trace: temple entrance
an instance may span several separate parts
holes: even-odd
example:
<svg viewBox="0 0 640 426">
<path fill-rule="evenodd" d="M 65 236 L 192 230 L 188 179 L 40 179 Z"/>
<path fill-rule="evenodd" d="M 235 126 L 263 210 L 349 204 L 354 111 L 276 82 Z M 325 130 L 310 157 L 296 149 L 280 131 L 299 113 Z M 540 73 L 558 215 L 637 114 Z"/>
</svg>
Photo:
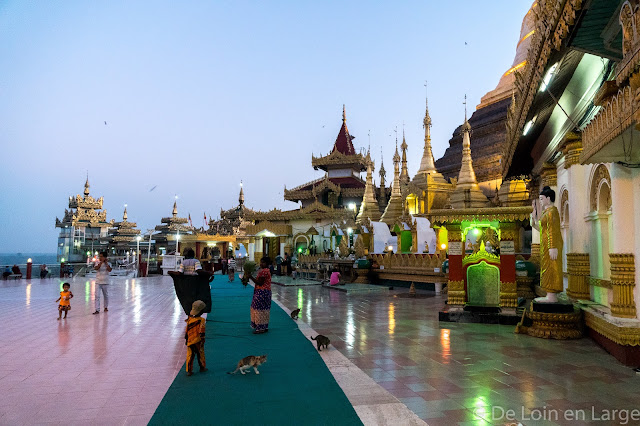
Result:
<svg viewBox="0 0 640 426">
<path fill-rule="evenodd" d="M 280 243 L 280 237 L 263 237 L 263 252 L 262 250 L 264 256 L 269 256 L 273 262 L 279 253 Z"/>
</svg>

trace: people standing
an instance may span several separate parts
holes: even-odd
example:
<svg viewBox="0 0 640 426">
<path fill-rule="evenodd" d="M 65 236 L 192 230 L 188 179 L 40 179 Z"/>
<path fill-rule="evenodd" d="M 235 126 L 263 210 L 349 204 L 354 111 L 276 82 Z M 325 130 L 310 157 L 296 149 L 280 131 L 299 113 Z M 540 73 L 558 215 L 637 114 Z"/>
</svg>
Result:
<svg viewBox="0 0 640 426">
<path fill-rule="evenodd" d="M 207 371 L 204 348 L 205 340 L 205 320 L 201 315 L 206 306 L 202 300 L 197 300 L 192 303 L 192 308 L 186 321 L 187 324 L 185 334 L 185 343 L 187 347 L 186 366 L 187 377 L 193 375 L 193 366 L 194 358 L 197 358 L 201 373 Z"/>
<path fill-rule="evenodd" d="M 227 262 L 227 263 L 229 282 L 233 282 L 235 277 L 236 263 L 236 262 L 233 256 L 230 256 Z"/>
<path fill-rule="evenodd" d="M 60 297 L 55 301 L 58 302 L 59 300 L 58 312 L 59 310 L 59 315 L 58 320 L 60 320 L 62 316 L 62 312 L 64 312 L 64 318 L 66 319 L 68 311 L 71 309 L 70 304 L 70 299 L 74 296 L 70 290 L 70 283 L 67 282 L 63 284 L 63 291 L 60 292 Z"/>
<path fill-rule="evenodd" d="M 40 267 L 40 278 L 43 279 L 47 277 L 49 272 L 46 264 L 42 264 Z"/>
<path fill-rule="evenodd" d="M 199 260 L 195 259 L 195 254 L 193 249 L 190 248 L 185 251 L 185 258 L 182 262 L 179 268 L 179 272 L 181 272 L 185 275 L 197 275 L 197 270 L 202 270 L 201 264 Z"/>
<path fill-rule="evenodd" d="M 100 293 L 102 292 L 104 299 L 104 312 L 108 312 L 108 296 L 109 274 L 112 270 L 112 266 L 107 260 L 107 252 L 105 250 L 99 254 L 98 264 L 93 267 L 96 271 L 95 292 L 95 311 L 93 314 L 95 315 L 100 313 Z"/>
<path fill-rule="evenodd" d="M 260 268 L 256 278 L 250 277 L 249 279 L 255 283 L 254 292 L 250 311 L 251 319 L 251 327 L 254 329 L 253 334 L 260 334 L 268 332 L 268 328 L 270 316 L 271 300 L 272 293 L 271 290 L 271 273 L 269 267 L 271 260 L 267 255 L 260 260 Z"/>
<path fill-rule="evenodd" d="M 285 252 L 283 261 L 282 263 L 283 275 L 287 276 L 290 275 L 291 271 L 290 270 L 291 264 L 291 260 L 287 252 Z"/>
</svg>

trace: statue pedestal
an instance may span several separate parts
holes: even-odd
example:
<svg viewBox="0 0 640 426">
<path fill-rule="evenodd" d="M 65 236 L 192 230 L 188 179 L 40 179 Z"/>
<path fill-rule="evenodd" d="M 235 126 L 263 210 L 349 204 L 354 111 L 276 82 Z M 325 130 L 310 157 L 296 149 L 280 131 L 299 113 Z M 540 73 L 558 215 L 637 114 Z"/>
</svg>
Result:
<svg viewBox="0 0 640 426">
<path fill-rule="evenodd" d="M 560 340 L 581 338 L 583 335 L 583 318 L 582 311 L 577 307 L 569 303 L 540 303 L 532 302 L 530 308 L 524 312 L 522 322 L 517 325 L 515 332 L 521 334 L 526 334 L 535 337 Z"/>
</svg>

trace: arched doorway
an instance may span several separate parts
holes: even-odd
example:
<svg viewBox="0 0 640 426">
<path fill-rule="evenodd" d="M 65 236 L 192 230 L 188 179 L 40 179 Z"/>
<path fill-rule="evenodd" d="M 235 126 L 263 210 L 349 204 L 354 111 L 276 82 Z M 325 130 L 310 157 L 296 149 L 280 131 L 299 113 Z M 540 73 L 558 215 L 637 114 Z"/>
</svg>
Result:
<svg viewBox="0 0 640 426">
<path fill-rule="evenodd" d="M 588 217 L 591 222 L 591 235 L 589 252 L 590 258 L 590 270 L 591 276 L 605 280 L 609 280 L 610 276 L 610 266 L 609 255 L 611 244 L 610 238 L 612 234 L 610 229 L 611 223 L 611 180 L 609 172 L 607 168 L 603 163 L 594 168 L 592 175 L 590 189 L 590 212 Z M 595 301 L 606 306 L 610 306 L 610 302 L 612 295 L 609 289 L 597 286 L 593 287 L 593 297 Z"/>
</svg>

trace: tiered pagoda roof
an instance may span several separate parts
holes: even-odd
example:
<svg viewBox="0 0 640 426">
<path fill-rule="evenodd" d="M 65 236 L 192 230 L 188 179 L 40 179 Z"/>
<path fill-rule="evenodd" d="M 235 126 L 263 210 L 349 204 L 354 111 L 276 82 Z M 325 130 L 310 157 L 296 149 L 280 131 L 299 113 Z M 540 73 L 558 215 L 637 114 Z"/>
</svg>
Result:
<svg viewBox="0 0 640 426">
<path fill-rule="evenodd" d="M 356 152 L 352 142 L 354 137 L 350 135 L 346 123 L 346 113 L 343 105 L 343 113 L 342 124 L 331 151 L 328 155 L 319 157 L 312 156 L 312 165 L 316 170 L 320 169 L 328 172 L 325 176 L 303 184 L 289 190 L 285 186 L 284 199 L 295 202 L 307 200 L 316 200 L 327 190 L 343 197 L 355 197 L 360 198 L 364 195 L 365 181 L 358 176 L 360 172 L 366 171 L 367 167 L 366 157 L 362 154 Z M 331 171 L 335 170 L 348 171 L 351 176 L 331 176 Z"/>
<path fill-rule="evenodd" d="M 342 125 L 337 136 L 331 153 L 325 156 L 318 157 L 312 156 L 312 165 L 316 170 L 319 169 L 327 171 L 331 169 L 351 168 L 359 172 L 365 171 L 367 167 L 365 157 L 360 153 L 356 153 L 352 140 L 356 137 L 350 135 L 346 123 L 346 115 L 344 105 L 343 106 L 343 120 Z"/>
<path fill-rule="evenodd" d="M 247 208 L 244 204 L 245 200 L 243 188 L 241 183 L 241 187 L 238 200 L 239 202 L 238 206 L 227 210 L 221 210 L 220 215 L 220 219 L 216 220 L 210 218 L 208 231 L 202 233 L 205 233 L 211 235 L 221 235 L 225 236 L 234 235 L 239 235 L 244 227 L 245 228 L 248 223 L 244 217 L 255 212 L 251 209 Z"/>
<path fill-rule="evenodd" d="M 174 233 L 178 231 L 183 232 L 193 232 L 193 227 L 185 224 L 189 223 L 187 218 L 181 218 L 177 216 L 177 202 L 174 201 L 172 216 L 162 218 L 161 221 L 162 224 L 155 227 L 155 230 L 162 234 Z"/>
<path fill-rule="evenodd" d="M 62 220 L 56 219 L 56 227 L 65 227 L 72 226 L 78 228 L 82 227 L 105 228 L 113 225 L 113 221 L 107 221 L 107 210 L 100 211 L 103 207 L 103 197 L 96 199 L 89 195 L 89 191 L 90 185 L 87 177 L 84 190 L 84 195 L 79 194 L 74 197 L 70 195 L 68 205 L 70 209 L 65 209 L 65 214 Z"/>
<path fill-rule="evenodd" d="M 136 236 L 140 234 L 140 230 L 136 228 L 137 224 L 133 222 L 129 222 L 127 212 L 126 205 L 125 207 L 122 221 L 113 223 L 115 228 L 111 229 L 109 233 L 111 237 L 110 239 L 112 243 L 116 244 L 121 243 L 128 243 L 133 241 Z"/>
</svg>

